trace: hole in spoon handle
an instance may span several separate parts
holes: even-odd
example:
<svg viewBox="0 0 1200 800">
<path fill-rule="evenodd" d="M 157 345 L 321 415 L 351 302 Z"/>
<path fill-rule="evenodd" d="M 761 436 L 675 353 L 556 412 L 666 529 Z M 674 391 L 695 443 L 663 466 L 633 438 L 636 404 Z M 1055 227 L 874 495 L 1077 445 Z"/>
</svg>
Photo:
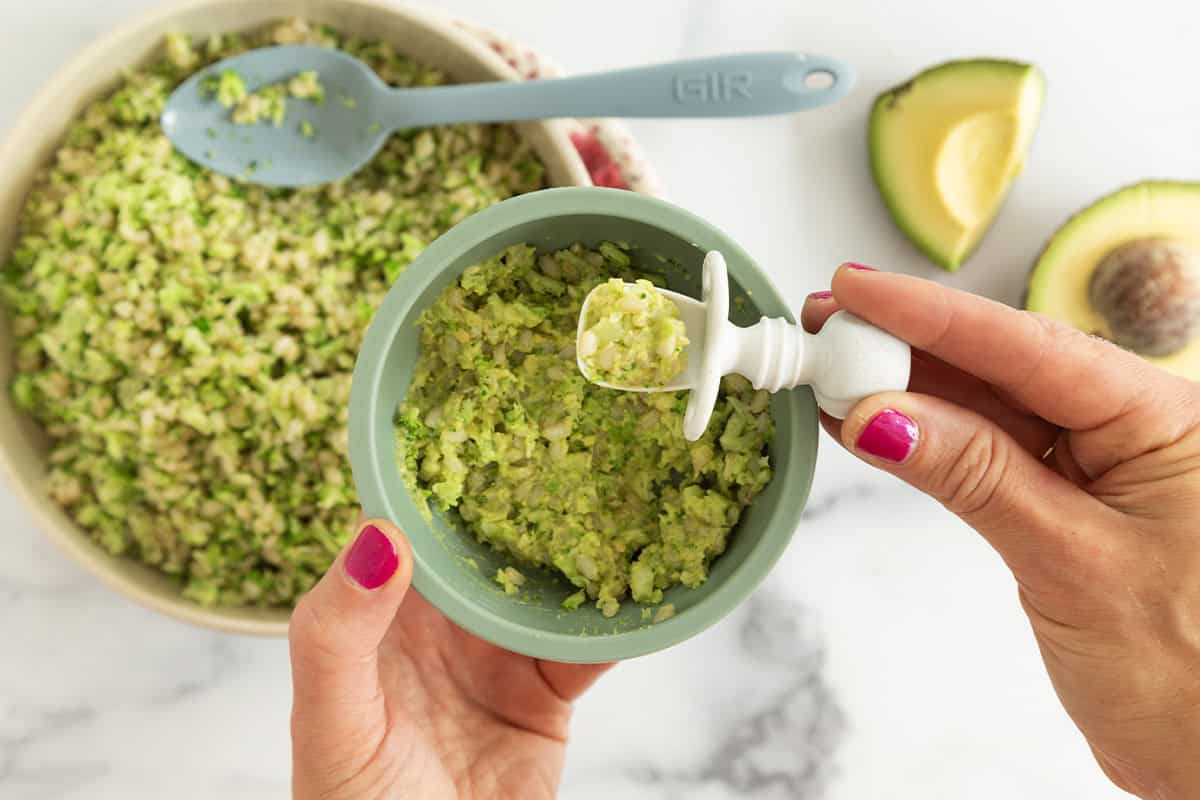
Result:
<svg viewBox="0 0 1200 800">
<path fill-rule="evenodd" d="M 796 101 L 802 108 L 813 108 L 831 103 L 847 94 L 855 82 L 855 72 L 849 64 L 827 57 L 811 55 L 801 55 L 799 65 L 785 74 L 780 82 L 784 90 L 796 96 Z"/>
</svg>

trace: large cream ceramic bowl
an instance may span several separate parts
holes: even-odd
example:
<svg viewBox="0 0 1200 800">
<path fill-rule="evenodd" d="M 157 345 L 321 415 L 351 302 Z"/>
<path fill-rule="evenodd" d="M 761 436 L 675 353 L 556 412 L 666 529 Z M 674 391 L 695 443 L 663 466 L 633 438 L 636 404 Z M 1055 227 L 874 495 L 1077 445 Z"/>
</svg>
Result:
<svg viewBox="0 0 1200 800">
<path fill-rule="evenodd" d="M 53 77 L 19 118 L 0 148 L 0 256 L 6 259 L 16 241 L 21 208 L 37 170 L 50 159 L 71 120 L 90 102 L 112 90 L 122 70 L 157 56 L 164 33 L 177 31 L 200 35 L 253 29 L 280 18 L 299 16 L 330 24 L 349 34 L 390 41 L 400 52 L 440 68 L 458 82 L 518 78 L 513 68 L 487 46 L 434 12 L 377 0 L 194 0 L 171 4 L 129 22 L 91 44 Z M 0 317 L 0 468 L 39 524 L 57 545 L 114 589 L 144 605 L 181 620 L 225 631 L 268 636 L 285 635 L 289 613 L 287 609 L 205 608 L 182 598 L 174 585 L 160 573 L 131 560 L 111 556 L 99 547 L 50 500 L 45 488 L 47 440 L 39 427 L 14 407 L 7 389 L 13 368 L 8 321 Z M 529 123 L 519 127 L 548 168 L 549 182 L 555 185 L 590 185 L 589 177 L 561 122 Z"/>
</svg>

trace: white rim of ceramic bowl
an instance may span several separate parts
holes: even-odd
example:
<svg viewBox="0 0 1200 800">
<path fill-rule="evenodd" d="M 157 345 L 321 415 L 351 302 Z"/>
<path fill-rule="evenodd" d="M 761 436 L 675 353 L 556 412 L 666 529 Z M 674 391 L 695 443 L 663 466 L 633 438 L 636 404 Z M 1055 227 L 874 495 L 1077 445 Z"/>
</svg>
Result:
<svg viewBox="0 0 1200 800">
<path fill-rule="evenodd" d="M 110 588 L 148 608 L 172 618 L 213 630 L 265 637 L 286 637 L 291 609 L 207 608 L 184 598 L 180 593 L 157 590 L 126 574 L 121 568 L 126 559 L 99 551 L 87 533 L 64 516 L 53 516 L 38 490 L 37 479 L 22 475 L 7 448 L 0 446 L 0 474 L 36 524 L 59 549 Z M 95 61 L 151 28 L 167 26 L 172 18 L 207 7 L 235 7 L 234 0 L 183 0 L 125 19 L 87 45 L 57 69 L 22 110 L 0 144 L 0 165 L 13 162 L 15 153 L 32 142 L 45 143 L 39 132 L 46 111 L 63 97 L 79 95 L 73 87 Z M 443 38 L 498 79 L 520 80 L 518 72 L 474 33 L 455 24 L 452 18 L 438 10 L 385 0 L 262 0 L 262 5 L 279 4 L 278 18 L 316 13 L 325 5 L 356 5 L 371 13 L 400 17 Z M 568 124 L 558 119 L 522 124 L 544 128 L 566 171 L 568 181 L 554 185 L 591 185 L 589 174 L 570 140 Z"/>
</svg>

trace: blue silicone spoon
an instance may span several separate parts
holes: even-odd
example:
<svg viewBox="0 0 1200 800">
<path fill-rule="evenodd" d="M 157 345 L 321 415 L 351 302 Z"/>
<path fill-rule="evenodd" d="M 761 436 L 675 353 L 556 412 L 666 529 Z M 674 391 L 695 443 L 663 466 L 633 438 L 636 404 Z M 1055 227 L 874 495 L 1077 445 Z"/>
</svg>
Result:
<svg viewBox="0 0 1200 800">
<path fill-rule="evenodd" d="M 179 152 L 208 169 L 258 184 L 291 187 L 323 184 L 351 175 L 367 164 L 394 130 L 464 122 L 501 122 L 562 117 L 722 117 L 778 114 L 804 110 L 831 103 L 849 91 L 855 78 L 851 67 L 837 60 L 792 52 L 769 52 L 704 58 L 562 79 L 469 84 L 399 90 L 386 85 L 366 64 L 342 51 L 309 45 L 288 45 L 255 50 L 204 68 L 179 86 L 169 99 L 161 116 L 162 127 Z M 201 82 L 228 71 L 238 73 L 249 91 L 287 81 L 302 72 L 315 71 L 324 89 L 324 102 L 289 97 L 283 124 L 234 125 L 230 111 L 201 89 Z"/>
</svg>

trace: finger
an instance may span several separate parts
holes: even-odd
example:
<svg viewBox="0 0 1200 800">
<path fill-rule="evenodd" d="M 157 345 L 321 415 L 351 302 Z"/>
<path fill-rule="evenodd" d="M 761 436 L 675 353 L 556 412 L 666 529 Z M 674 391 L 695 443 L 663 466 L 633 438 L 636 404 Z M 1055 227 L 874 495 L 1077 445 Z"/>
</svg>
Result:
<svg viewBox="0 0 1200 800">
<path fill-rule="evenodd" d="M 842 433 L 843 421 L 829 415 L 823 411 L 819 411 L 819 419 L 822 426 L 835 442 L 842 443 Z"/>
<path fill-rule="evenodd" d="M 1036 416 L 1035 412 L 1023 401 L 1011 392 L 995 385 L 985 383 L 989 388 L 992 394 L 996 396 L 1001 402 L 1029 416 Z"/>
<path fill-rule="evenodd" d="M 830 291 L 818 291 L 808 295 L 802 308 L 801 317 L 801 323 L 804 330 L 810 333 L 819 332 L 827 319 L 840 308 Z"/>
<path fill-rule="evenodd" d="M 1059 428 L 1033 415 L 1022 405 L 1015 403 L 994 387 L 922 351 L 914 350 L 912 371 L 909 387 L 910 391 L 940 396 L 962 406 L 974 409 L 998 424 L 1016 438 L 1023 448 L 1038 456 L 1044 454 L 1058 435 Z M 812 292 L 807 298 L 801 312 L 801 324 L 808 333 L 818 333 L 825 321 L 840 308 L 830 292 Z"/>
<path fill-rule="evenodd" d="M 1076 461 L 1092 479 L 1121 462 L 1174 442 L 1198 421 L 1195 387 L 1156 368 L 1135 355 L 1042 316 L 1019 311 L 990 300 L 908 276 L 841 267 L 834 276 L 833 290 L 840 305 L 934 356 L 993 385 L 1055 425 L 1077 431 L 1105 431 L 1100 435 L 1073 442 Z"/>
<path fill-rule="evenodd" d="M 378 649 L 409 587 L 412 573 L 412 557 L 407 541 L 392 523 L 375 520 L 361 523 L 357 533 L 316 586 L 300 600 L 293 613 L 289 633 L 296 708 L 313 715 L 327 710 L 333 715 L 342 714 L 347 707 L 374 702 L 378 695 Z"/>
<path fill-rule="evenodd" d="M 1026 451 L 1039 458 L 1053 445 L 1060 431 L 1058 427 L 1013 406 L 998 395 L 992 386 L 921 351 L 914 351 L 909 391 L 915 393 L 933 395 L 977 412 L 1002 428 Z"/>
<path fill-rule="evenodd" d="M 1046 460 L 1053 463 L 1056 470 L 1067 480 L 1081 487 L 1085 486 L 1090 481 L 1075 459 L 1071 443 L 1072 431 L 1062 431 L 1054 443 L 1052 452 Z"/>
<path fill-rule="evenodd" d="M 1099 543 L 1080 536 L 1076 526 L 1108 510 L 1025 451 L 1005 431 L 982 416 L 940 398 L 910 393 L 884 393 L 864 400 L 853 409 L 838 431 L 843 445 L 864 460 L 896 476 L 936 499 L 982 534 L 1001 555 L 1020 580 L 1034 586 L 1050 581 L 1072 585 L 1087 573 L 1077 567 Z"/>
<path fill-rule="evenodd" d="M 596 680 L 612 667 L 614 663 L 586 664 L 572 664 L 542 660 L 537 661 L 539 671 L 544 681 L 557 696 L 568 702 L 573 702 L 594 684 Z"/>
</svg>

